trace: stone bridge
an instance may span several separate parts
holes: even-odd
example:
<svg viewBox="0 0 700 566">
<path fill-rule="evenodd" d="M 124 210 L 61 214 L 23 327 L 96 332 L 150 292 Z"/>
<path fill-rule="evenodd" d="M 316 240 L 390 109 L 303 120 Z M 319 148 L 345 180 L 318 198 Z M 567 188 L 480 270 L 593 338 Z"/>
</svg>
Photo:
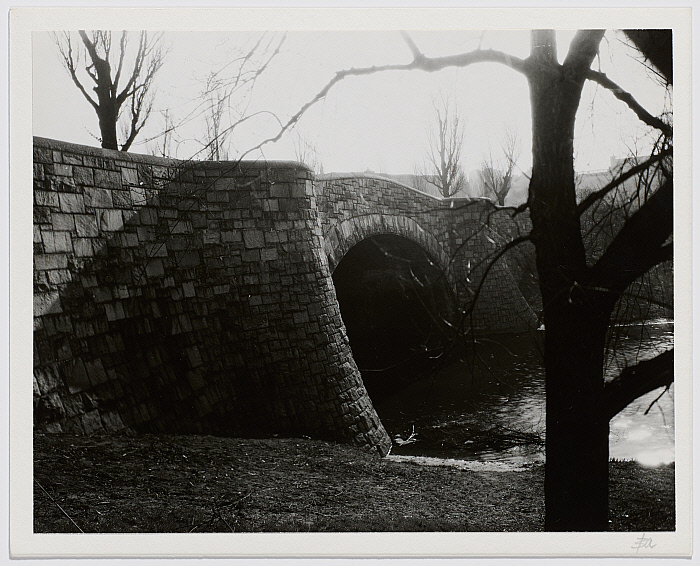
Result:
<svg viewBox="0 0 700 566">
<path fill-rule="evenodd" d="M 439 200 L 379 176 L 314 176 L 303 164 L 289 162 L 185 162 L 123 153 L 34 138 L 34 421 L 37 431 L 87 434 L 118 431 L 222 434 L 301 434 L 373 447 L 384 455 L 392 445 L 375 411 L 355 358 L 372 365 L 408 346 L 438 347 L 440 332 L 464 315 L 488 258 L 523 227 L 485 201 Z M 494 265 L 469 320 L 476 330 L 498 332 L 533 328 L 537 319 L 517 287 L 524 274 L 520 264 L 504 257 Z M 394 345 L 376 342 L 399 333 Z"/>
</svg>

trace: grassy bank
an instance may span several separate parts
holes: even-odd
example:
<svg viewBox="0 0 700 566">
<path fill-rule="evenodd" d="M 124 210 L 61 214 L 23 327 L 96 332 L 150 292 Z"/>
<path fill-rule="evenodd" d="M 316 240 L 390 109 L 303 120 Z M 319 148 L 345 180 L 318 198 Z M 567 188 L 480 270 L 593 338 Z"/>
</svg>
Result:
<svg viewBox="0 0 700 566">
<path fill-rule="evenodd" d="M 543 466 L 535 466 L 518 471 L 489 471 L 430 466 L 380 459 L 370 452 L 342 445 L 304 439 L 250 439 L 165 435 L 82 437 L 63 435 L 36 435 L 34 439 L 34 532 L 266 532 L 381 531 L 541 531 L 544 523 Z M 611 529 L 622 531 L 674 530 L 674 466 L 647 470 L 632 462 L 611 462 Z"/>
</svg>

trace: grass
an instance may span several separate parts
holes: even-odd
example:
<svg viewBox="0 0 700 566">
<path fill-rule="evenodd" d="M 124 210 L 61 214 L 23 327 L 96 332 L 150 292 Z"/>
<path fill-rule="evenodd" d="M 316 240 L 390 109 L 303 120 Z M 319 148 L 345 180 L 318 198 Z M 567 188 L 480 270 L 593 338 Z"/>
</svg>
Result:
<svg viewBox="0 0 700 566">
<path fill-rule="evenodd" d="M 544 522 L 543 466 L 537 465 L 518 471 L 476 471 L 393 462 L 358 448 L 307 439 L 253 439 L 163 435 L 80 437 L 65 435 L 34 435 L 34 532 L 114 532 L 123 533 L 252 532 L 491 531 L 542 531 Z M 610 509 L 611 529 L 622 531 L 674 530 L 674 466 L 646 470 L 633 462 L 612 462 L 611 467 Z"/>
</svg>

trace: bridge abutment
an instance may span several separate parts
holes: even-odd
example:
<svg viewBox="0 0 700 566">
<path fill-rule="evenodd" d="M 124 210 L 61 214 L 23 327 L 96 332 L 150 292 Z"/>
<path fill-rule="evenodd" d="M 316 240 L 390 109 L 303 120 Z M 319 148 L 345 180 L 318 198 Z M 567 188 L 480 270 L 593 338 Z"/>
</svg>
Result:
<svg viewBox="0 0 700 566">
<path fill-rule="evenodd" d="M 34 145 L 34 418 L 36 430 L 89 434 L 112 431 L 230 434 L 300 434 L 370 446 L 385 454 L 391 445 L 368 396 L 350 350 L 325 255 L 311 172 L 299 163 L 180 162 L 97 149 L 37 138 Z"/>
</svg>

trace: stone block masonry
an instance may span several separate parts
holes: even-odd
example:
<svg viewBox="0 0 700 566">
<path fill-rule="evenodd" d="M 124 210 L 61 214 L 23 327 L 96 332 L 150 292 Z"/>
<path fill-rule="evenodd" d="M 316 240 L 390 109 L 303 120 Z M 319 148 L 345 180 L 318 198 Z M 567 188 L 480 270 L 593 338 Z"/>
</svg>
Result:
<svg viewBox="0 0 700 566">
<path fill-rule="evenodd" d="M 333 270 L 353 246 L 369 236 L 380 234 L 395 234 L 418 244 L 446 276 L 452 288 L 457 310 L 471 309 L 468 323 L 472 329 L 484 333 L 518 332 L 538 328 L 537 315 L 517 285 L 525 274 L 527 262 L 521 250 L 515 249 L 504 255 L 490 268 L 479 292 L 478 300 L 473 302 L 478 283 L 498 252 L 512 239 L 530 231 L 529 219 L 524 214 L 513 219 L 511 211 L 496 207 L 486 199 L 440 199 L 375 174 L 328 174 L 317 178 L 318 206 L 322 226 L 324 249 Z"/>
<path fill-rule="evenodd" d="M 372 447 L 385 455 L 392 444 L 374 410 L 353 359 L 339 311 L 323 243 L 311 172 L 299 163 L 179 162 L 34 138 L 34 421 L 36 430 L 85 434 L 109 431 L 233 434 L 302 434 Z"/>
</svg>

